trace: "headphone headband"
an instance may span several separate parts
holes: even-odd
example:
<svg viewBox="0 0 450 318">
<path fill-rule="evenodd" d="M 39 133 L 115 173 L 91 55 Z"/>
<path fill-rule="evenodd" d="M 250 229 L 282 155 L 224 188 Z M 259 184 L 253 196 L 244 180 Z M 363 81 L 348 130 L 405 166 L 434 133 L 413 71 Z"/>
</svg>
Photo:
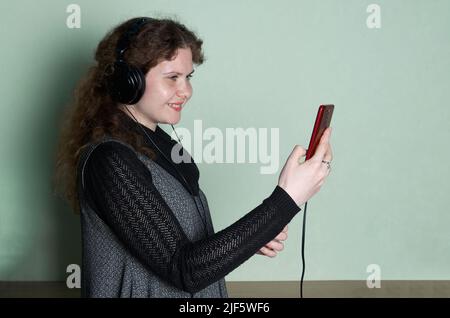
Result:
<svg viewBox="0 0 450 318">
<path fill-rule="evenodd" d="M 154 20 L 154 19 L 146 17 L 141 17 L 143 18 L 136 18 L 135 20 L 126 32 L 119 38 L 116 49 L 116 55 L 117 61 L 123 61 L 123 56 L 124 52 L 128 49 L 130 44 L 133 37 L 138 34 L 142 27 L 146 24 Z"/>
</svg>

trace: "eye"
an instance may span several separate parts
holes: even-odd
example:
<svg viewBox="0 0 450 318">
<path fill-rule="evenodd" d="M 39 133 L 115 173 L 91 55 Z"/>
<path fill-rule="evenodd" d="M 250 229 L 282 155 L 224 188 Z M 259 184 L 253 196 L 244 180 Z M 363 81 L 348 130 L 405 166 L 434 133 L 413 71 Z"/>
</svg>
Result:
<svg viewBox="0 0 450 318">
<path fill-rule="evenodd" d="M 171 76 L 170 79 L 174 81 L 176 81 L 178 77 L 177 75 L 173 75 L 175 76 Z"/>
<path fill-rule="evenodd" d="M 189 74 L 187 77 L 188 81 L 189 80 L 194 76 L 191 74 Z"/>
</svg>

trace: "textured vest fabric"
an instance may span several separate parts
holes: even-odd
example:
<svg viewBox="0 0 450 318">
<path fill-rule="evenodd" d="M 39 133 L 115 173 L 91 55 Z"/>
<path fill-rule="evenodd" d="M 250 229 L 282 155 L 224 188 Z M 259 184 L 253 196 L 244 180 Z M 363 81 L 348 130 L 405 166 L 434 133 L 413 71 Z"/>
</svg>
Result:
<svg viewBox="0 0 450 318">
<path fill-rule="evenodd" d="M 214 233 L 208 205 L 204 193 L 200 190 L 198 196 L 192 196 L 178 180 L 148 157 L 134 150 L 130 145 L 110 137 L 106 137 L 100 141 L 89 145 L 82 151 L 78 165 L 78 193 L 80 204 L 80 208 L 82 243 L 82 297 L 147 297 L 190 298 L 191 294 L 178 288 L 163 280 L 134 256 L 129 251 L 106 224 L 89 205 L 84 192 L 84 168 L 87 160 L 94 149 L 99 145 L 105 142 L 118 142 L 133 150 L 150 171 L 153 183 L 178 220 L 185 234 L 192 242 L 204 237 L 204 224 L 199 213 L 200 212 L 207 225 L 209 234 Z M 214 283 L 192 295 L 197 298 L 213 298 L 228 297 L 224 278 Z M 200 210 L 198 213 L 194 199 Z"/>
</svg>

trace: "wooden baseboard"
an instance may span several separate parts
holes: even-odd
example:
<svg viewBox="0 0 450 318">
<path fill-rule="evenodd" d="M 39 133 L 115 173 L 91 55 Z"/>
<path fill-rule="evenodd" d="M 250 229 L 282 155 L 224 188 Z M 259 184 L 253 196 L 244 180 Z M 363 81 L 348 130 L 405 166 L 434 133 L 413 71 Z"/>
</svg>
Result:
<svg viewBox="0 0 450 318">
<path fill-rule="evenodd" d="M 383 297 L 387 298 L 400 297 L 408 298 L 413 297 L 425 298 L 450 297 L 450 281 L 408 281 L 404 280 L 396 281 L 382 281 L 380 288 L 368 288 L 365 281 L 358 281 L 305 281 L 303 289 L 304 297 L 323 298 L 364 298 Z M 300 286 L 299 281 L 285 281 L 261 282 L 241 281 L 239 282 L 227 282 L 229 297 L 236 298 L 298 298 Z M 6 282 L 4 281 L 0 283 L 0 297 L 5 298 L 16 298 L 20 297 L 31 298 L 75 298 L 80 297 L 80 289 L 68 289 L 64 282 Z"/>
<path fill-rule="evenodd" d="M 371 288 L 367 287 L 366 281 L 360 281 L 355 280 L 351 281 L 308 281 L 304 282 L 303 291 L 304 298 L 410 298 L 425 298 L 450 297 L 450 281 L 408 281 L 404 280 L 396 281 L 381 281 L 380 288 Z M 276 282 L 228 282 L 227 285 L 230 297 L 236 297 L 289 298 L 298 298 L 300 295 L 300 283 L 297 281 L 281 281 Z"/>
</svg>

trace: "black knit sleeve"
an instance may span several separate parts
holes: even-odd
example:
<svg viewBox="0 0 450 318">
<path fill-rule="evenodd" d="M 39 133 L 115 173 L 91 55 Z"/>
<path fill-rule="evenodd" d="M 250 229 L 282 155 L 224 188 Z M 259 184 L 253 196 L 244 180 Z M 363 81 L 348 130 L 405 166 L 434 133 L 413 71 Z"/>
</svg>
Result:
<svg viewBox="0 0 450 318">
<path fill-rule="evenodd" d="M 86 192 L 95 211 L 108 224 L 125 246 L 154 272 L 177 287 L 189 292 L 196 292 L 222 278 L 252 256 L 263 246 L 275 237 L 300 209 L 288 194 L 278 186 L 262 203 L 230 226 L 211 236 L 192 243 L 186 236 L 177 219 L 153 184 L 150 172 L 131 149 L 116 142 L 108 142 L 98 146 L 92 153 L 86 164 L 85 176 L 86 180 Z"/>
</svg>

